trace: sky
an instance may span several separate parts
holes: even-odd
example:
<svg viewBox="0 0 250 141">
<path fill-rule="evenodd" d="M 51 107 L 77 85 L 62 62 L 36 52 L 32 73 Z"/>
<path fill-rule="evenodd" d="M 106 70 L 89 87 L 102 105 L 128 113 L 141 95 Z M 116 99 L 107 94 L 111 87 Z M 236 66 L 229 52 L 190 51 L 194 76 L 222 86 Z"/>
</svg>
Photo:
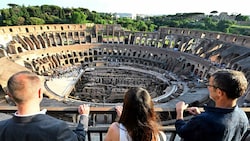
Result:
<svg viewBox="0 0 250 141">
<path fill-rule="evenodd" d="M 92 11 L 110 13 L 128 13 L 137 14 L 158 15 L 166 15 L 180 13 L 200 12 L 208 14 L 212 11 L 218 11 L 218 13 L 225 12 L 229 14 L 233 14 L 250 15 L 250 11 L 249 4 L 248 0 L 238 0 L 240 1 L 232 0 L 202 0 L 1 0 L 0 4 L 0 8 L 8 8 L 8 3 L 10 3 L 27 6 L 40 6 L 45 4 L 50 5 L 56 5 L 60 7 L 67 8 L 86 8 Z"/>
</svg>

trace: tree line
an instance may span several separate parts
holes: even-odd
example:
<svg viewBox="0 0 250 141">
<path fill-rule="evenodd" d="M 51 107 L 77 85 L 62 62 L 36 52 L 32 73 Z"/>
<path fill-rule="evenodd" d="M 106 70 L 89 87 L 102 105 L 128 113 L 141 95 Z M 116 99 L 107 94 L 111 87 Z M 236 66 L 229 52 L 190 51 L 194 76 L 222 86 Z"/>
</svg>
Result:
<svg viewBox="0 0 250 141">
<path fill-rule="evenodd" d="M 102 24 L 120 24 L 125 30 L 136 31 L 143 31 L 152 32 L 158 30 L 159 27 L 164 26 L 182 28 L 186 28 L 204 30 L 214 31 L 228 33 L 250 36 L 249 26 L 243 26 L 237 23 L 243 22 L 248 23 L 250 17 L 239 14 L 230 16 L 235 18 L 222 19 L 215 15 L 218 11 L 212 11 L 208 16 L 203 13 L 181 13 L 173 15 L 146 16 L 138 16 L 134 19 L 127 17 L 123 17 L 119 18 L 115 15 L 118 13 L 103 13 L 89 10 L 85 8 L 64 8 L 54 5 L 31 6 L 27 6 L 14 4 L 8 4 L 9 8 L 0 9 L 0 26 L 11 26 L 30 25 L 53 24 L 83 24 L 87 23 Z"/>
</svg>

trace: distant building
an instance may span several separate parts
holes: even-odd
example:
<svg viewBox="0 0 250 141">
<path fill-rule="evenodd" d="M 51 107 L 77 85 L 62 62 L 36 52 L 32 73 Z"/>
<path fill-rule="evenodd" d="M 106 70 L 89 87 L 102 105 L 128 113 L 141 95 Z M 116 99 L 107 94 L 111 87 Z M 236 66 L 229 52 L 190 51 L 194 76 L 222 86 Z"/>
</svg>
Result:
<svg viewBox="0 0 250 141">
<path fill-rule="evenodd" d="M 235 20 L 236 16 L 237 15 L 228 15 L 228 13 L 226 12 L 221 12 L 218 17 L 219 17 L 220 20 L 233 20 L 231 21 Z"/>
<path fill-rule="evenodd" d="M 131 13 L 116 13 L 114 14 L 116 18 L 129 18 L 133 19 L 133 14 Z"/>
</svg>

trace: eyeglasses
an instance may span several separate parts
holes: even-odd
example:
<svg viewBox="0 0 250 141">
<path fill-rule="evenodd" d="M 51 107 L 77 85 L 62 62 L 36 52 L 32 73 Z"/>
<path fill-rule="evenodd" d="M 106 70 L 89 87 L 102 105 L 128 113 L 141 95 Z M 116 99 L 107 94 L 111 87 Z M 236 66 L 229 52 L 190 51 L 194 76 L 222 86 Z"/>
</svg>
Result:
<svg viewBox="0 0 250 141">
<path fill-rule="evenodd" d="M 206 84 L 207 87 L 220 88 L 216 86 L 215 85 L 207 84 Z"/>
<path fill-rule="evenodd" d="M 219 89 L 225 91 L 225 90 L 217 86 L 213 85 L 207 83 L 206 86 L 208 87 L 212 87 L 216 89 Z"/>
</svg>

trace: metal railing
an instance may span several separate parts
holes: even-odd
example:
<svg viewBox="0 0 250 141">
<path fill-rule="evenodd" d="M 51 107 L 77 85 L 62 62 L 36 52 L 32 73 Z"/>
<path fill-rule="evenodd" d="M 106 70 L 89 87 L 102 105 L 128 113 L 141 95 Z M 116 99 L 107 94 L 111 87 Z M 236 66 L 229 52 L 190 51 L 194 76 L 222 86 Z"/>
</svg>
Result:
<svg viewBox="0 0 250 141">
<path fill-rule="evenodd" d="M 87 141 L 103 141 L 106 133 L 107 133 L 110 124 L 115 121 L 116 117 L 116 113 L 114 107 L 92 107 L 90 108 L 90 112 L 91 122 L 88 131 Z M 156 112 L 157 112 L 162 115 L 167 115 L 172 117 L 172 120 L 171 120 L 162 121 L 162 122 L 163 127 L 160 129 L 167 135 L 168 141 L 179 141 L 183 140 L 176 134 L 176 132 L 175 128 L 173 124 L 175 121 L 175 110 L 173 107 L 172 109 L 166 108 L 155 108 Z M 47 114 L 51 115 L 70 122 L 74 123 L 78 114 L 77 107 L 42 107 L 42 109 L 47 109 Z M 103 115 L 101 114 L 110 115 L 111 119 L 111 123 L 100 125 L 94 124 L 97 122 L 94 115 L 99 115 L 98 114 Z M 16 107 L 14 106 L 0 106 L 0 112 L 3 113 L 12 113 L 16 111 Z M 250 117 L 250 108 L 245 107 L 241 109 L 244 110 L 248 117 Z M 250 132 L 250 128 L 248 128 L 248 130 L 245 136 L 242 140 L 243 141 L 247 141 L 246 137 L 248 136 Z M 200 108 L 201 111 L 203 111 L 203 108 Z"/>
<path fill-rule="evenodd" d="M 108 127 L 89 127 L 87 140 L 90 141 L 103 141 L 106 133 L 107 133 Z M 176 134 L 175 127 L 173 126 L 163 126 L 161 129 L 167 136 L 168 141 L 181 141 L 181 138 Z"/>
</svg>

